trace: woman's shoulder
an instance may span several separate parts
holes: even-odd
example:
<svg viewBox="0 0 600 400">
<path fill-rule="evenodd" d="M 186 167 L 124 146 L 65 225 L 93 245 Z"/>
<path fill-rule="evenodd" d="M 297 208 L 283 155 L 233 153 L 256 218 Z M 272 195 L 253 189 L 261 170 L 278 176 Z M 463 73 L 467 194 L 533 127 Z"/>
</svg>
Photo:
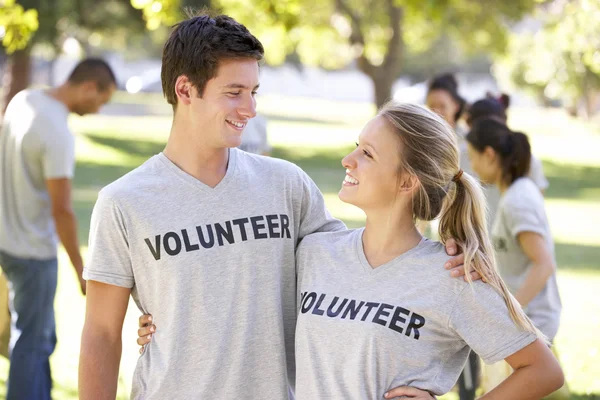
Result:
<svg viewBox="0 0 600 400">
<path fill-rule="evenodd" d="M 318 247 L 335 247 L 339 245 L 344 245 L 356 235 L 359 234 L 359 230 L 353 229 L 351 230 L 321 232 L 315 232 L 304 237 L 299 244 L 299 249 L 313 248 Z"/>
</svg>

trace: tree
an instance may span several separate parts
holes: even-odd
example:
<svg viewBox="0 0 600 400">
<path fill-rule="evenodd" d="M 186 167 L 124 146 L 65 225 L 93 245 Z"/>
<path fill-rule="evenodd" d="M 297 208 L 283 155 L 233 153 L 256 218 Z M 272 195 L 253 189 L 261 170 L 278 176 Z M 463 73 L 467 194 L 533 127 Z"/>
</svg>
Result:
<svg viewBox="0 0 600 400">
<path fill-rule="evenodd" d="M 510 39 L 509 49 L 505 56 L 499 58 L 496 69 L 500 78 L 530 92 L 546 104 L 551 100 L 558 100 L 576 109 L 582 103 L 587 117 L 591 116 L 595 108 L 595 98 L 600 90 L 600 27 L 597 22 L 600 18 L 600 0 L 573 0 L 569 2 L 558 2 L 539 9 L 531 29 L 514 33 Z"/>
<path fill-rule="evenodd" d="M 29 41 L 32 35 L 38 28 L 38 17 L 37 10 L 33 9 L 25 10 L 20 4 L 16 4 L 14 0 L 3 0 L 2 8 L 0 8 L 0 39 L 2 39 L 2 44 L 8 54 L 11 54 L 18 50 L 24 49 Z"/>
<path fill-rule="evenodd" d="M 60 53 L 64 39 L 68 37 L 75 37 L 84 47 L 88 56 L 90 52 L 88 41 L 93 34 L 109 36 L 114 40 L 113 45 L 121 38 L 127 38 L 127 33 L 144 31 L 142 13 L 131 6 L 130 0 L 19 0 L 19 4 L 15 4 L 13 0 L 3 0 L 10 2 L 10 7 L 0 9 L 0 25 L 5 31 L 3 44 L 9 54 L 2 85 L 4 89 L 2 105 L 0 109 L 2 113 L 14 95 L 29 86 L 31 71 L 31 50 L 35 45 L 44 44 L 48 46 L 55 57 Z"/>
<path fill-rule="evenodd" d="M 213 0 L 213 6 L 230 15 L 248 27 L 265 45 L 267 62 L 273 65 L 282 64 L 290 54 L 297 54 L 303 63 L 328 68 L 341 68 L 353 63 L 373 81 L 375 103 L 378 107 L 390 97 L 392 84 L 402 71 L 406 50 L 417 52 L 426 50 L 440 34 L 448 34 L 462 43 L 465 49 L 496 51 L 502 51 L 507 43 L 506 22 L 518 20 L 542 0 L 517 0 L 507 1 L 485 0 Z M 149 27 L 155 27 L 161 23 L 170 23 L 177 19 L 178 0 L 131 0 L 135 2 L 142 2 Z"/>
</svg>

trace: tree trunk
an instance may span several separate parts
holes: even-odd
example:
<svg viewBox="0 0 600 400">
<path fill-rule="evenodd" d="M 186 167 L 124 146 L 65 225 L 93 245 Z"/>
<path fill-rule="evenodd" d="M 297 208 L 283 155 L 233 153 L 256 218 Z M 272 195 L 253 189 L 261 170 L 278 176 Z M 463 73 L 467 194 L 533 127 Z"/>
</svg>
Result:
<svg viewBox="0 0 600 400">
<path fill-rule="evenodd" d="M 387 101 L 391 100 L 392 96 L 392 88 L 394 79 L 397 71 L 389 71 L 381 67 L 377 69 L 375 74 L 368 77 L 373 81 L 374 95 L 374 99 L 377 109 L 381 108 Z"/>
<path fill-rule="evenodd" d="M 0 110 L 2 115 L 3 115 L 11 99 L 20 91 L 26 89 L 29 85 L 31 77 L 31 48 L 17 51 L 10 55 L 4 73 L 2 84 L 4 90 L 2 94 L 2 102 Z"/>
</svg>

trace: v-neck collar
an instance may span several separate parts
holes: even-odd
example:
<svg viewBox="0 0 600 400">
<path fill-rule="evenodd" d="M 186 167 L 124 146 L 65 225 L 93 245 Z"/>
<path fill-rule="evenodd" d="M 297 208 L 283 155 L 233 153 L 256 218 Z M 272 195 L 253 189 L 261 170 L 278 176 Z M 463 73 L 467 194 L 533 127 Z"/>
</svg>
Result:
<svg viewBox="0 0 600 400">
<path fill-rule="evenodd" d="M 226 173 L 222 180 L 214 187 L 209 186 L 181 169 L 176 165 L 162 152 L 157 155 L 159 161 L 172 173 L 188 185 L 198 190 L 215 195 L 222 193 L 233 179 L 234 179 L 237 168 L 238 150 L 234 148 L 230 148 L 227 168 Z"/>
<path fill-rule="evenodd" d="M 355 231 L 354 238 L 354 245 L 358 259 L 364 272 L 370 275 L 377 274 L 392 268 L 397 265 L 398 265 L 404 260 L 412 255 L 422 248 L 422 247 L 428 240 L 427 238 L 423 237 L 417 245 L 395 258 L 375 268 L 370 265 L 365 254 L 362 239 L 365 228 L 360 228 Z"/>
</svg>

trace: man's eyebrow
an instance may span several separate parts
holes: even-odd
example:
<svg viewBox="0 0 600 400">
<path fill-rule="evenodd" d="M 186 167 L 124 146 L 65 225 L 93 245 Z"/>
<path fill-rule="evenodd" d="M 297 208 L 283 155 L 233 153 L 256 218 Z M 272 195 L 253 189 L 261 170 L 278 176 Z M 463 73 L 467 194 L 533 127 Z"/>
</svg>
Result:
<svg viewBox="0 0 600 400">
<path fill-rule="evenodd" d="M 239 89 L 244 89 L 248 90 L 249 88 L 248 86 L 238 83 L 233 83 L 225 86 L 224 87 L 224 88 Z M 254 88 L 253 90 L 257 90 L 259 88 L 260 84 L 257 84 Z"/>
</svg>

